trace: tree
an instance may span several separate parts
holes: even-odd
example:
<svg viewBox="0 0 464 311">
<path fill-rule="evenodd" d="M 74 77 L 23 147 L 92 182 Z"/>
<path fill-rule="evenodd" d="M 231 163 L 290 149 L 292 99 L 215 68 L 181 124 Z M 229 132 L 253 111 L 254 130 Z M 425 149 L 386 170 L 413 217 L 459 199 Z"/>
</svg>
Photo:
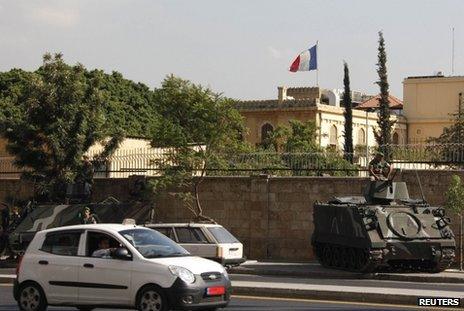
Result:
<svg viewBox="0 0 464 311">
<path fill-rule="evenodd" d="M 344 170 L 349 171 L 356 169 L 351 163 L 345 160 L 336 152 L 331 152 L 320 147 L 317 141 L 318 135 L 318 129 L 314 121 L 308 121 L 304 123 L 297 120 L 289 120 L 289 126 L 281 126 L 277 127 L 270 137 L 270 141 L 272 145 L 277 146 L 277 150 L 281 150 L 285 152 L 277 155 L 281 160 L 275 159 L 273 162 L 279 165 L 281 163 L 284 168 L 291 168 L 293 176 L 314 175 L 321 175 L 328 172 L 334 175 L 344 175 Z"/>
<path fill-rule="evenodd" d="M 374 132 L 375 137 L 380 149 L 384 154 L 387 161 L 390 159 L 390 150 L 389 145 L 391 142 L 391 133 L 394 123 L 390 118 L 389 92 L 389 88 L 386 63 L 387 61 L 387 57 L 385 49 L 385 43 L 382 31 L 380 31 L 379 34 L 378 59 L 377 68 L 377 72 L 379 76 L 379 80 L 375 83 L 380 86 L 380 94 L 378 116 L 378 120 L 379 130 Z"/>
<path fill-rule="evenodd" d="M 42 67 L 36 73 L 27 73 L 16 70 L 10 74 L 18 83 L 3 83 L 2 92 L 0 101 L 2 112 L 0 116 L 1 135 L 8 140 L 7 150 L 15 156 L 15 164 L 27 170 L 32 170 L 31 174 L 41 177 L 50 199 L 56 201 L 62 200 L 64 196 L 66 183 L 72 181 L 76 171 L 81 167 L 83 154 L 94 144 L 113 134 L 104 129 L 105 117 L 103 111 L 104 102 L 102 94 L 99 90 L 100 75 L 96 74 L 88 81 L 85 76 L 85 68 L 80 64 L 71 67 L 65 64 L 61 54 L 44 54 Z M 120 135 L 115 135 L 108 143 L 113 148 L 120 139 Z"/>
<path fill-rule="evenodd" d="M 452 125 L 444 128 L 442 134 L 438 137 L 428 138 L 427 143 L 432 145 L 427 146 L 426 153 L 429 157 L 426 160 L 438 163 L 444 163 L 456 168 L 464 168 L 462 161 L 464 157 L 463 139 L 464 141 L 464 118 L 463 114 L 458 112 L 458 113 L 453 114 L 454 121 Z"/>
<path fill-rule="evenodd" d="M 462 254 L 463 240 L 462 242 L 463 234 L 463 224 L 464 202 L 464 186 L 461 179 L 458 175 L 453 175 L 448 190 L 445 194 L 446 201 L 445 204 L 445 208 L 454 212 L 459 216 L 460 222 L 460 241 L 459 239 L 460 247 L 460 269 L 463 270 L 463 261 Z"/>
<path fill-rule="evenodd" d="M 164 80 L 160 89 L 156 90 L 156 107 L 161 116 L 161 121 L 154 126 L 152 134 L 152 143 L 154 147 L 166 148 L 166 157 L 155 164 L 162 169 L 161 177 L 152 182 L 155 194 L 175 185 L 186 190 L 177 194 L 185 203 L 197 220 L 213 220 L 204 215 L 199 195 L 199 188 L 209 170 L 229 167 L 228 159 L 231 155 L 243 152 L 247 146 L 241 141 L 241 135 L 244 131 L 242 117 L 233 107 L 234 102 L 208 89 L 171 75 Z"/>
<path fill-rule="evenodd" d="M 94 85 L 98 90 L 101 97 L 104 126 L 109 132 L 121 132 L 128 136 L 147 137 L 151 134 L 151 127 L 159 118 L 156 108 L 154 96 L 156 94 L 148 86 L 142 83 L 137 83 L 124 78 L 120 73 L 113 71 L 110 75 L 100 70 L 88 70 L 82 67 L 83 74 L 83 78 L 82 82 L 88 85 Z M 13 69 L 9 71 L 0 73 L 0 101 L 20 103 L 22 94 L 32 78 L 43 77 L 44 73 L 43 67 L 31 72 L 18 69 Z M 0 115 L 13 113 L 13 111 L 7 110 L 1 110 Z M 93 83 L 98 80 L 98 84 Z"/>
<path fill-rule="evenodd" d="M 344 159 L 353 164 L 353 152 L 354 154 L 353 145 L 353 140 L 352 131 L 353 127 L 352 106 L 352 102 L 350 86 L 349 70 L 348 65 L 345 61 L 344 64 L 344 85 L 343 104 L 345 109 L 344 114 L 345 121 L 344 130 Z"/>
</svg>

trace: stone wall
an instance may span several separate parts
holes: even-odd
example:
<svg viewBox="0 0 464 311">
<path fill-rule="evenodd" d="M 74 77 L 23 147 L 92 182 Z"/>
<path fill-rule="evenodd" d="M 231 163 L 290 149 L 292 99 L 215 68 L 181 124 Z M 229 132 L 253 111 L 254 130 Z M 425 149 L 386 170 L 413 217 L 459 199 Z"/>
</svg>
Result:
<svg viewBox="0 0 464 311">
<path fill-rule="evenodd" d="M 245 249 L 245 254 L 248 258 L 302 261 L 313 259 L 313 254 L 310 245 L 311 234 L 313 230 L 312 215 L 314 202 L 327 200 L 336 195 L 360 194 L 367 180 L 363 178 L 347 177 L 273 177 L 268 179 L 260 177 L 209 177 L 201 185 L 200 197 L 205 214 L 215 219 L 227 228 L 243 242 Z M 451 175 L 457 172 L 443 171 L 421 171 L 420 175 L 425 196 L 431 205 L 440 205 L 444 203 L 444 194 L 448 187 Z M 189 221 L 191 214 L 181 201 L 168 194 L 164 194 L 156 202 L 158 210 L 157 219 L 162 222 Z M 94 200 L 98 201 L 110 195 L 122 200 L 128 200 L 130 184 L 129 179 L 101 179 L 95 181 Z M 21 184 L 17 181 L 9 180 L 0 180 L 0 200 L 4 200 L 7 195 L 30 196 L 31 185 Z M 414 171 L 402 171 L 396 179 L 408 182 L 411 197 L 420 198 L 420 192 Z M 458 234 L 457 220 L 453 222 L 453 231 Z M 464 178 L 464 172 L 459 172 L 462 178 Z"/>
<path fill-rule="evenodd" d="M 273 177 L 268 179 L 257 177 L 209 177 L 201 185 L 200 197 L 205 215 L 212 217 L 227 228 L 244 243 L 246 257 L 256 259 L 267 259 L 305 261 L 314 258 L 310 244 L 310 240 L 313 229 L 312 216 L 314 201 L 325 201 L 336 195 L 360 194 L 367 180 L 363 178 L 343 177 Z M 448 188 L 451 176 L 457 172 L 445 171 L 418 171 L 425 197 L 431 205 L 442 205 L 444 201 L 444 194 Z M 191 213 L 184 207 L 180 201 L 169 195 L 163 195 L 157 202 L 159 212 L 158 219 L 163 222 L 184 221 L 190 221 Z M 122 198 L 127 191 L 127 183 L 123 180 L 100 180 L 98 195 L 102 198 L 113 191 L 117 198 Z M 396 181 L 407 181 L 411 198 L 421 198 L 420 188 L 414 171 L 403 171 L 396 176 Z M 457 236 L 459 232 L 458 228 L 457 217 L 452 215 L 453 222 L 452 227 Z M 464 179 L 464 172 L 457 173 Z"/>
</svg>

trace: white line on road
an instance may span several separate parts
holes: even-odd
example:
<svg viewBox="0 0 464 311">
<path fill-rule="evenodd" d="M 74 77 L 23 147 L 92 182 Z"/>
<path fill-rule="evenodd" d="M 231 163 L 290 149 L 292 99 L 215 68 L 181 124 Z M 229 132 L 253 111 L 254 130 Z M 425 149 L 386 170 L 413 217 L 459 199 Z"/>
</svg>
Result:
<svg viewBox="0 0 464 311">
<path fill-rule="evenodd" d="M 289 298 L 267 297 L 258 296 L 236 295 L 232 295 L 233 298 L 246 299 L 266 300 L 283 301 L 307 302 L 324 303 L 349 305 L 370 306 L 382 307 L 403 308 L 413 309 L 415 310 L 419 309 L 424 310 L 424 307 L 413 306 L 409 305 L 394 304 L 374 303 L 360 302 L 332 300 L 302 299 L 304 298 Z M 445 311 L 450 310 L 456 310 L 456 308 L 434 307 L 433 311 L 434 310 L 441 310 Z"/>
</svg>

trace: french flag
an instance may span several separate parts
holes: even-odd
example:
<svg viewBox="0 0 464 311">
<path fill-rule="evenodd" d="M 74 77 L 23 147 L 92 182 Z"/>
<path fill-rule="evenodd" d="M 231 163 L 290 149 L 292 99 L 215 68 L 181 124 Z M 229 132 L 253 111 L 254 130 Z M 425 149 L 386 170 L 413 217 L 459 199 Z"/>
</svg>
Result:
<svg viewBox="0 0 464 311">
<path fill-rule="evenodd" d="M 317 68 L 317 44 L 315 45 L 309 49 L 304 51 L 298 55 L 291 65 L 289 70 L 292 72 L 316 70 Z"/>
</svg>

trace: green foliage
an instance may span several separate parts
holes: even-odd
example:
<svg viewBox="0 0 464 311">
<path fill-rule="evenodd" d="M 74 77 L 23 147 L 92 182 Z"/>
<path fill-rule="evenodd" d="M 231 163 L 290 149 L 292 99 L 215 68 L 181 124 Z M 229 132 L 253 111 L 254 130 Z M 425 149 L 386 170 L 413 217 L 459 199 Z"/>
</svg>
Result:
<svg viewBox="0 0 464 311">
<path fill-rule="evenodd" d="M 69 66 L 64 63 L 61 54 L 52 55 L 46 54 L 43 59 L 43 65 L 36 73 L 29 73 L 19 70 L 13 70 L 9 73 L 3 74 L 0 80 L 2 113 L 0 119 L 2 134 L 8 141 L 7 150 L 16 157 L 15 161 L 18 166 L 31 169 L 44 180 L 43 187 L 47 189 L 50 199 L 60 200 L 64 194 L 65 183 L 71 181 L 75 172 L 79 170 L 83 154 L 96 142 L 101 140 L 111 133 L 105 128 L 104 99 L 98 88 L 102 77 L 96 73 L 90 80 L 85 77 L 85 68 L 81 65 Z"/>
<path fill-rule="evenodd" d="M 379 76 L 379 80 L 375 83 L 380 86 L 380 97 L 378 115 L 378 119 L 379 131 L 375 131 L 374 134 L 381 151 L 385 154 L 385 160 L 390 160 L 391 153 L 389 145 L 391 144 L 391 134 L 394 123 L 394 121 L 390 120 L 389 91 L 389 87 L 386 63 L 387 61 L 387 57 L 385 49 L 385 43 L 383 34 L 380 30 L 379 35 L 378 57 L 377 72 Z"/>
<path fill-rule="evenodd" d="M 269 136 L 270 145 L 275 147 L 277 151 L 292 152 L 317 152 L 321 151 L 317 142 L 318 134 L 318 130 L 314 121 L 308 121 L 304 123 L 297 120 L 289 120 L 289 126 L 278 126 Z"/>
<path fill-rule="evenodd" d="M 318 129 L 314 121 L 308 121 L 304 123 L 297 120 L 290 120 L 288 126 L 278 126 L 268 139 L 271 146 L 276 146 L 276 151 L 283 151 L 283 153 L 274 153 L 275 149 L 267 150 L 268 154 L 264 157 L 260 157 L 259 165 L 265 164 L 269 171 L 281 175 L 283 171 L 278 169 L 284 168 L 291 169 L 291 175 L 296 176 L 304 176 L 330 174 L 333 175 L 346 175 L 348 170 L 353 170 L 350 174 L 354 174 L 356 166 L 347 161 L 335 150 L 325 150 L 318 145 Z M 263 162 L 262 158 L 266 159 Z"/>
<path fill-rule="evenodd" d="M 453 175 L 450 184 L 449 188 L 445 194 L 446 200 L 445 207 L 450 210 L 459 214 L 461 216 L 464 211 L 464 186 L 461 179 L 458 175 Z"/>
<path fill-rule="evenodd" d="M 228 157 L 232 154 L 240 153 L 249 150 L 247 145 L 240 140 L 244 130 L 242 118 L 238 112 L 233 106 L 234 102 L 208 89 L 171 75 L 164 80 L 160 89 L 155 90 L 156 107 L 161 116 L 160 121 L 152 129 L 152 146 L 157 147 L 168 148 L 167 156 L 158 166 L 162 168 L 163 173 L 159 180 L 153 183 L 155 194 L 175 183 L 189 188 L 179 194 L 197 218 L 204 218 L 198 196 L 198 188 L 204 177 L 210 169 L 225 169 L 230 167 Z M 193 189 L 193 195 L 189 190 Z"/>
<path fill-rule="evenodd" d="M 102 95 L 104 104 L 103 109 L 106 119 L 106 127 L 111 131 L 117 133 L 123 133 L 127 136 L 131 136 L 148 137 L 151 132 L 151 126 L 157 122 L 159 115 L 156 110 L 155 99 L 155 93 L 144 84 L 134 82 L 124 78 L 119 72 L 112 72 L 112 74 L 105 74 L 102 70 L 85 71 L 86 81 L 91 81 L 97 77 L 100 79 L 99 89 Z"/>
<path fill-rule="evenodd" d="M 345 61 L 344 66 L 344 86 L 343 105 L 345 109 L 344 114 L 345 121 L 344 128 L 344 159 L 353 164 L 353 152 L 354 154 L 353 145 L 353 134 L 352 136 L 353 128 L 352 103 L 350 84 L 349 71 L 348 65 Z"/>
<path fill-rule="evenodd" d="M 439 162 L 448 162 L 450 166 L 458 168 L 463 168 L 462 160 L 462 156 L 464 153 L 463 147 L 464 135 L 464 116 L 459 113 L 453 114 L 454 120 L 452 125 L 444 128 L 442 134 L 438 137 L 428 138 L 427 143 L 432 144 L 427 150 L 428 153 L 432 154 L 430 161 Z M 440 145 L 439 149 L 434 145 Z"/>
<path fill-rule="evenodd" d="M 113 135 L 118 135 L 148 137 L 151 132 L 151 127 L 159 118 L 156 108 L 154 96 L 156 95 L 149 87 L 141 83 L 136 83 L 123 77 L 120 73 L 114 72 L 107 74 L 100 70 L 94 70 L 88 71 L 83 66 L 79 66 L 82 73 L 80 82 L 89 86 L 97 88 L 102 103 L 101 107 L 104 117 L 103 119 L 105 131 Z M 13 69 L 7 72 L 0 73 L 0 116 L 12 118 L 16 114 L 20 114 L 22 105 L 14 105 L 11 103 L 21 103 L 25 101 L 25 97 L 32 80 L 43 79 L 46 72 L 43 66 L 34 72 L 29 72 L 19 69 Z M 62 62 L 62 67 L 70 70 L 76 66 L 72 67 Z"/>
</svg>

